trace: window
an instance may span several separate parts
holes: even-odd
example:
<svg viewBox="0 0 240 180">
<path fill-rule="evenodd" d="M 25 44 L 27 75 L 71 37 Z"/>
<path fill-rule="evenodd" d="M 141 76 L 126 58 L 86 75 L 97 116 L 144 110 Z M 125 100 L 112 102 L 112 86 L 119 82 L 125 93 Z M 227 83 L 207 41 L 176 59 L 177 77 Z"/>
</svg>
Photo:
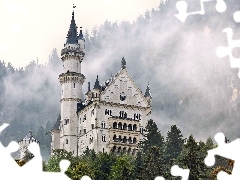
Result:
<svg viewBox="0 0 240 180">
<path fill-rule="evenodd" d="M 68 139 L 66 139 L 66 144 L 68 144 Z"/>
<path fill-rule="evenodd" d="M 64 122 L 65 125 L 69 124 L 69 119 L 65 119 L 65 124 Z"/>
<path fill-rule="evenodd" d="M 94 115 L 94 108 L 91 112 L 91 116 Z"/>
<path fill-rule="evenodd" d="M 119 117 L 122 118 L 127 118 L 127 113 L 123 111 L 120 111 L 119 113 Z"/>
<path fill-rule="evenodd" d="M 81 119 L 80 117 L 79 123 L 81 124 Z"/>
<path fill-rule="evenodd" d="M 74 89 L 75 87 L 75 82 L 74 84 Z"/>
<path fill-rule="evenodd" d="M 120 95 L 120 100 L 123 101 L 126 99 L 126 95 L 123 91 Z"/>
<path fill-rule="evenodd" d="M 141 120 L 141 115 L 136 113 L 134 115 L 134 120 Z"/>
<path fill-rule="evenodd" d="M 105 124 L 104 120 L 101 124 L 101 128 L 104 129 L 105 128 Z"/>
<path fill-rule="evenodd" d="M 94 129 L 94 124 L 91 124 L 92 129 Z"/>
<path fill-rule="evenodd" d="M 86 119 L 86 115 L 85 113 L 83 120 L 83 123 Z"/>
<path fill-rule="evenodd" d="M 86 129 L 84 129 L 84 134 L 86 134 Z"/>
<path fill-rule="evenodd" d="M 106 142 L 106 136 L 104 135 L 102 135 L 102 141 L 105 142 Z"/>
</svg>

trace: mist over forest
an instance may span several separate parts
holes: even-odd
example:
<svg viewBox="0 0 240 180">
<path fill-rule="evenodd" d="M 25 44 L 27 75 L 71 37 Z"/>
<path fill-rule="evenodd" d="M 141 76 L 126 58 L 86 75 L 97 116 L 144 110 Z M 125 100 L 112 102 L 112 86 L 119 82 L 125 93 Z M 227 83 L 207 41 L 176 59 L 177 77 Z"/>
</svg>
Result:
<svg viewBox="0 0 240 180">
<path fill-rule="evenodd" d="M 176 124 L 186 138 L 191 134 L 197 139 L 205 140 L 209 137 L 213 137 L 216 133 L 221 131 L 230 139 L 235 139 L 239 137 L 240 127 L 239 121 L 240 117 L 240 100 L 239 96 L 240 82 L 237 69 L 231 69 L 228 57 L 218 58 L 215 53 L 217 46 L 228 46 L 226 34 L 221 31 L 227 27 L 232 27 L 234 34 L 233 39 L 240 39 L 239 26 L 233 19 L 233 13 L 240 9 L 240 5 L 237 0 L 227 0 L 227 10 L 223 13 L 218 13 L 215 8 L 216 1 L 204 2 L 205 11 L 204 15 L 189 16 L 183 24 L 173 15 L 177 13 L 175 5 L 178 0 L 169 0 L 165 3 L 160 3 L 158 8 L 147 11 L 132 23 L 127 21 L 119 22 L 110 22 L 106 20 L 100 27 L 85 31 L 86 47 L 86 54 L 82 64 L 82 72 L 86 78 L 83 88 L 83 95 L 87 90 L 87 82 L 91 82 L 91 88 L 98 74 L 101 83 L 110 78 L 111 74 L 115 75 L 120 69 L 121 58 L 125 57 L 127 64 L 127 70 L 139 88 L 144 92 L 149 81 L 153 101 L 151 118 L 157 123 L 161 133 L 165 135 L 171 126 Z M 60 84 L 57 78 L 62 71 L 62 62 L 60 58 L 60 49 L 56 50 L 54 47 L 47 64 L 42 65 L 33 60 L 24 68 L 16 68 L 10 63 L 6 63 L 1 59 L 0 64 L 0 122 L 6 122 L 11 124 L 1 135 L 0 139 L 5 145 L 14 140 L 19 141 L 27 135 L 29 130 L 33 132 L 34 136 L 41 142 L 41 150 L 45 158 L 49 157 L 51 137 L 44 134 L 50 131 L 60 112 Z M 200 10 L 200 1 L 187 0 L 190 12 Z M 239 57 L 240 53 L 237 48 L 233 53 L 235 57 Z"/>
</svg>

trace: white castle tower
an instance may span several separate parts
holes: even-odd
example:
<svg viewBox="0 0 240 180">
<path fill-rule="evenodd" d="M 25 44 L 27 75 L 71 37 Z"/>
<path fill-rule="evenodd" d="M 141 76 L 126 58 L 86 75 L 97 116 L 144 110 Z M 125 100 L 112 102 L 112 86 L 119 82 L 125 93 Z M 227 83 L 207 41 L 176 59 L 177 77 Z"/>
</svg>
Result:
<svg viewBox="0 0 240 180">
<path fill-rule="evenodd" d="M 85 54 L 84 53 L 84 46 L 85 41 L 83 37 L 82 30 L 80 30 L 79 36 L 77 33 L 77 27 L 75 23 L 74 14 L 74 10 L 72 13 L 72 18 L 69 30 L 67 35 L 67 39 L 61 52 L 61 58 L 63 62 L 63 68 L 64 72 L 59 75 L 59 79 L 61 86 L 61 117 L 59 131 L 60 140 L 59 148 L 64 149 L 76 155 L 77 149 L 77 128 L 78 124 L 76 110 L 77 112 L 77 103 L 81 101 L 82 88 L 82 84 L 84 83 L 85 78 L 83 74 L 81 74 L 81 63 Z M 58 136 L 56 130 L 55 132 L 55 136 Z"/>
<path fill-rule="evenodd" d="M 20 159 L 22 159 L 26 154 L 28 150 L 28 147 L 31 143 L 36 142 L 38 145 L 39 143 L 39 141 L 34 138 L 31 131 L 29 131 L 29 132 L 23 139 L 18 142 L 18 143 L 20 147 Z"/>
</svg>

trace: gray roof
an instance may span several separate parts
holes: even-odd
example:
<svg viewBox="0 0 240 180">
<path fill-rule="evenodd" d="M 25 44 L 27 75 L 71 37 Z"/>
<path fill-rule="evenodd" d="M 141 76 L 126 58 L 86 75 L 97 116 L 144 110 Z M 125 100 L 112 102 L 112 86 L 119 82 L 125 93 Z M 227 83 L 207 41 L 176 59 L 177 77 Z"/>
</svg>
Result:
<svg viewBox="0 0 240 180">
<path fill-rule="evenodd" d="M 95 84 L 93 89 L 100 89 L 100 83 L 99 85 L 98 74 L 97 76 L 97 80 L 96 78 Z"/>
<path fill-rule="evenodd" d="M 149 85 L 148 85 L 144 96 L 147 97 L 151 96 Z"/>
<path fill-rule="evenodd" d="M 37 141 L 38 142 L 38 140 L 36 140 L 33 136 L 31 131 L 29 131 L 29 133 L 20 141 L 26 141 L 24 140 L 29 141 L 27 140 Z"/>
<path fill-rule="evenodd" d="M 75 23 L 74 14 L 74 10 L 72 13 L 72 18 L 69 30 L 67 35 L 67 39 L 66 43 L 73 44 L 78 43 L 77 36 L 77 27 Z"/>
<path fill-rule="evenodd" d="M 53 127 L 53 130 L 59 130 L 60 122 L 61 118 L 60 114 L 59 116 Z"/>
</svg>

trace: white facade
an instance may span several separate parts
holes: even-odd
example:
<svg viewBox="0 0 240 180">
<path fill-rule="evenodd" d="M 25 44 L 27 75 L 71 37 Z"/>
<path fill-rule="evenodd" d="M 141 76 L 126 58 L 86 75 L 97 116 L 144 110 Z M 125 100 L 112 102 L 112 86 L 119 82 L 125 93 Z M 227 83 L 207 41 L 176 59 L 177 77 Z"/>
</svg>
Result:
<svg viewBox="0 0 240 180">
<path fill-rule="evenodd" d="M 78 114 L 78 129 L 79 135 L 78 147 L 79 145 L 78 155 L 81 155 L 87 148 L 93 149 L 97 152 L 123 151 L 134 154 L 138 149 L 138 144 L 143 138 L 143 129 L 147 125 L 148 116 L 151 112 L 151 96 L 147 97 L 144 96 L 127 73 L 126 69 L 122 69 L 112 80 L 108 80 L 108 86 L 100 86 L 100 93 L 96 95 L 96 90 L 93 89 L 92 91 L 87 93 L 85 105 L 79 105 Z"/>
<path fill-rule="evenodd" d="M 67 40 L 61 53 L 64 72 L 60 74 L 59 79 L 61 86 L 61 117 L 59 117 L 51 132 L 52 136 L 52 141 L 51 146 L 52 150 L 57 149 L 64 149 L 72 153 L 77 156 L 82 154 L 87 148 L 93 149 L 97 152 L 123 151 L 134 154 L 138 148 L 138 143 L 143 139 L 143 129 L 146 125 L 148 118 L 148 116 L 151 112 L 151 97 L 149 88 L 148 86 L 144 96 L 142 93 L 128 74 L 126 70 L 126 62 L 124 58 L 122 60 L 122 67 L 119 73 L 114 77 L 112 77 L 101 86 L 97 77 L 93 90 L 90 89 L 90 82 L 85 101 L 81 96 L 82 92 L 82 87 L 85 78 L 83 74 L 81 74 L 81 63 L 85 54 L 85 41 L 82 35 L 82 30 L 77 36 L 75 22 L 73 13 L 72 19 L 68 35 Z"/>
</svg>

